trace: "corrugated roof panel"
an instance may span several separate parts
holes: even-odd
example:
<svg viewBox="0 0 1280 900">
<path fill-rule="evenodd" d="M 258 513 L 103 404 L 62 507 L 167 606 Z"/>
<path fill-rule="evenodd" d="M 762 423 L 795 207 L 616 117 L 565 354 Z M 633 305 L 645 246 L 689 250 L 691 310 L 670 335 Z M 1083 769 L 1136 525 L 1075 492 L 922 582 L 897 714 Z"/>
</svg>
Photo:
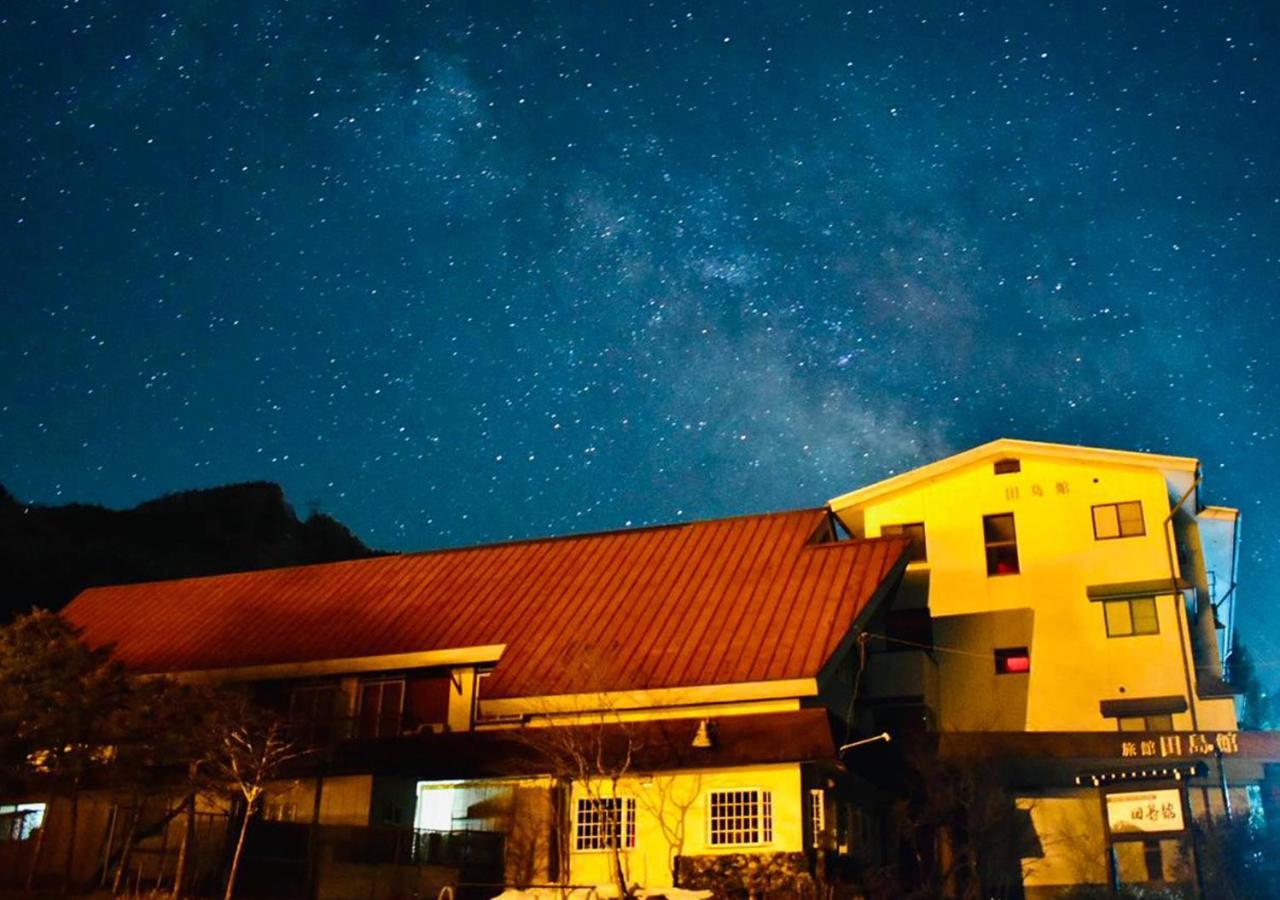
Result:
<svg viewBox="0 0 1280 900">
<path fill-rule="evenodd" d="M 92 644 L 115 643 L 117 655 L 133 669 L 151 672 L 188 671 L 392 654 L 494 644 L 508 645 L 485 691 L 491 697 L 674 687 L 814 676 L 904 553 L 906 539 L 894 538 L 813 546 L 809 541 L 828 513 L 823 508 L 668 526 L 212 577 L 90 589 L 63 611 Z"/>
</svg>

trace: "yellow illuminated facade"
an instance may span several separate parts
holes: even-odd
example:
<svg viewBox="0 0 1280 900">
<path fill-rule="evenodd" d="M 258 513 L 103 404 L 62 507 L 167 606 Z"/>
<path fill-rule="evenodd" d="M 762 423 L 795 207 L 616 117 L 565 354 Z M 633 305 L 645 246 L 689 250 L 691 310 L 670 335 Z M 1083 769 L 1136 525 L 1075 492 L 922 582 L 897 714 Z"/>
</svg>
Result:
<svg viewBox="0 0 1280 900">
<path fill-rule="evenodd" d="M 894 609 L 878 622 L 868 672 L 869 704 L 910 702 L 923 726 L 941 732 L 992 732 L 992 747 L 1008 732 L 1142 732 L 1120 752 L 1150 761 L 1162 746 L 1154 732 L 1181 732 L 1183 743 L 1238 728 L 1234 701 L 1223 679 L 1222 655 L 1228 649 L 1239 513 L 1229 508 L 1203 506 L 1199 463 L 1195 459 L 1003 439 L 835 498 L 830 507 L 855 537 L 907 534 L 914 539 L 912 559 Z M 1051 896 L 1072 884 L 1107 881 L 1106 851 L 1097 791 L 1044 783 L 1018 799 L 1037 832 L 1040 853 L 1022 860 L 1027 896 Z M 1165 879 L 1179 878 L 1177 843 L 1166 840 L 1144 857 L 1142 843 L 1117 844 L 1117 864 L 1123 881 L 1158 880 L 1154 860 L 1161 861 Z M 1192 791 L 1192 810 L 1221 815 L 1226 791 Z M 1229 789 L 1238 810 L 1245 807 L 1244 790 Z"/>
</svg>

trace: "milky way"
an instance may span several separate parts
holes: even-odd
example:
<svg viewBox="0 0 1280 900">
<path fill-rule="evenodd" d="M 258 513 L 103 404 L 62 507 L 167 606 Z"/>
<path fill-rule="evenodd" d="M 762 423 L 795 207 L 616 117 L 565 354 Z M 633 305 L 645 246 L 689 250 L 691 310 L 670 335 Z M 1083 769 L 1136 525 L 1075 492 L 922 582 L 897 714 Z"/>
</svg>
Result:
<svg viewBox="0 0 1280 900">
<path fill-rule="evenodd" d="M 1280 558 L 1277 289 L 1280 278 L 1280 35 L 1274 12 L 1215 3 L 829 5 L 307 2 L 9 3 L 0 8 L 0 480 L 25 501 L 127 504 L 168 491 L 249 479 L 277 480 L 300 507 L 327 510 L 379 548 L 413 549 L 806 505 L 998 435 L 1195 455 L 1205 461 L 1207 500 L 1244 509 L 1242 617 L 1266 629 L 1254 641 L 1280 677 L 1280 613 L 1268 611 Z"/>
</svg>

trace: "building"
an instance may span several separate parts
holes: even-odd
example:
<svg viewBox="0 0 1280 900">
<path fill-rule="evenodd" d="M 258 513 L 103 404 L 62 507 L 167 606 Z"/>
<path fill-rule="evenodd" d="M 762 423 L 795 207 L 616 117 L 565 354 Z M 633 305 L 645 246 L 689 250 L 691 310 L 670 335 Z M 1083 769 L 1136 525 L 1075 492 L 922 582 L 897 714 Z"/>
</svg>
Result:
<svg viewBox="0 0 1280 900">
<path fill-rule="evenodd" d="M 927 854 L 910 853 L 900 812 L 921 789 L 921 758 L 986 772 L 1013 826 L 1002 863 L 982 876 L 985 895 L 1052 897 L 1079 883 L 1194 881 L 1189 822 L 1249 811 L 1280 748 L 1270 735 L 1240 733 L 1223 663 L 1230 662 L 1239 514 L 1206 504 L 1197 460 L 1003 439 L 851 492 L 814 509 L 206 578 L 86 590 L 64 612 L 92 645 L 109 643 L 136 673 L 251 685 L 317 752 L 270 796 L 249 847 L 266 848 L 246 871 L 266 891 L 328 897 L 401 895 L 450 883 L 684 886 L 785 892 L 807 878 L 837 880 L 868 866 L 941 866 L 957 852 L 956 836 L 935 827 Z M 118 801 L 106 796 L 82 804 L 77 845 L 102 848 L 78 873 L 88 881 L 119 855 L 124 822 Z M 161 882 L 173 864 L 174 798 L 161 798 L 145 819 L 139 873 Z M 236 812 L 210 803 L 201 808 L 212 843 Z M 45 816 L 52 846 L 58 838 L 56 807 Z"/>
<path fill-rule="evenodd" d="M 394 895 L 450 882 L 608 884 L 615 879 L 614 842 L 626 882 L 669 887 L 680 869 L 684 884 L 735 876 L 745 854 L 762 863 L 767 877 L 788 878 L 812 870 L 818 851 L 849 846 L 853 804 L 875 792 L 858 792 L 838 765 L 837 742 L 847 738 L 855 636 L 896 587 L 905 566 L 906 538 L 840 540 L 828 509 L 816 509 L 217 577 L 87 590 L 64 612 L 91 645 L 114 644 L 116 655 L 137 673 L 252 684 L 257 696 L 294 720 L 298 735 L 322 751 L 266 802 L 278 835 L 257 838 L 280 847 L 312 825 L 330 850 L 268 878 L 323 896 Z M 79 846 L 99 846 L 112 825 L 109 801 L 81 803 Z"/>
<path fill-rule="evenodd" d="M 1028 897 L 1064 885 L 1108 880 L 1108 842 L 1095 782 L 1160 768 L 1165 784 L 1168 765 L 1241 756 L 1233 696 L 1223 677 L 1234 617 L 1239 514 L 1234 509 L 1205 505 L 1201 468 L 1196 459 L 1001 439 L 830 500 L 832 511 L 853 536 L 908 536 L 912 542 L 903 588 L 883 613 L 872 642 L 863 715 L 878 726 L 938 732 L 941 749 L 1001 759 L 1017 746 L 1017 762 L 1004 767 L 1036 831 L 1037 854 L 1022 860 Z M 1178 868 L 1185 840 L 1153 833 L 1144 840 L 1115 842 L 1114 873 L 1124 882 L 1185 880 Z M 1246 786 L 1261 779 L 1259 762 L 1230 761 L 1228 782 L 1214 766 L 1202 765 L 1186 796 L 1191 816 L 1247 809 Z"/>
</svg>

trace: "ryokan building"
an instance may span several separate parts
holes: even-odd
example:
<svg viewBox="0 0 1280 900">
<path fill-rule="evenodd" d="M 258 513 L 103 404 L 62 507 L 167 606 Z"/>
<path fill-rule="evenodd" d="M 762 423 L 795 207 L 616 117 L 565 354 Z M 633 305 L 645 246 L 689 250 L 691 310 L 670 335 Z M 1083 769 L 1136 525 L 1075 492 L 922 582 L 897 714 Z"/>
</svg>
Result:
<svg viewBox="0 0 1280 900">
<path fill-rule="evenodd" d="M 740 884 L 743 862 L 755 860 L 754 890 L 893 862 L 899 851 L 886 809 L 911 786 L 898 748 L 924 748 L 943 759 L 995 761 L 1026 825 L 1026 842 L 1000 889 L 1007 896 L 1051 896 L 1076 883 L 1191 879 L 1178 862 L 1191 819 L 1247 810 L 1276 751 L 1266 735 L 1241 734 L 1224 674 L 1235 593 L 1239 514 L 1208 504 L 1196 459 L 1001 439 L 838 497 L 824 507 L 658 527 L 84 591 L 64 612 L 91 644 L 111 644 L 136 673 L 251 684 L 318 752 L 267 801 L 262 828 L 299 859 L 273 876 L 309 896 L 387 896 L 459 882 L 605 884 L 616 844 L 628 882 L 651 888 Z M 79 846 L 100 846 L 110 858 L 120 811 L 104 798 L 81 805 Z M 573 772 L 551 762 L 566 743 L 599 751 L 594 770 Z M 147 841 L 166 842 L 171 826 L 160 803 Z M 1153 819 L 1133 818 L 1136 793 L 1159 800 Z M 45 816 L 56 846 L 57 809 Z"/>
</svg>

